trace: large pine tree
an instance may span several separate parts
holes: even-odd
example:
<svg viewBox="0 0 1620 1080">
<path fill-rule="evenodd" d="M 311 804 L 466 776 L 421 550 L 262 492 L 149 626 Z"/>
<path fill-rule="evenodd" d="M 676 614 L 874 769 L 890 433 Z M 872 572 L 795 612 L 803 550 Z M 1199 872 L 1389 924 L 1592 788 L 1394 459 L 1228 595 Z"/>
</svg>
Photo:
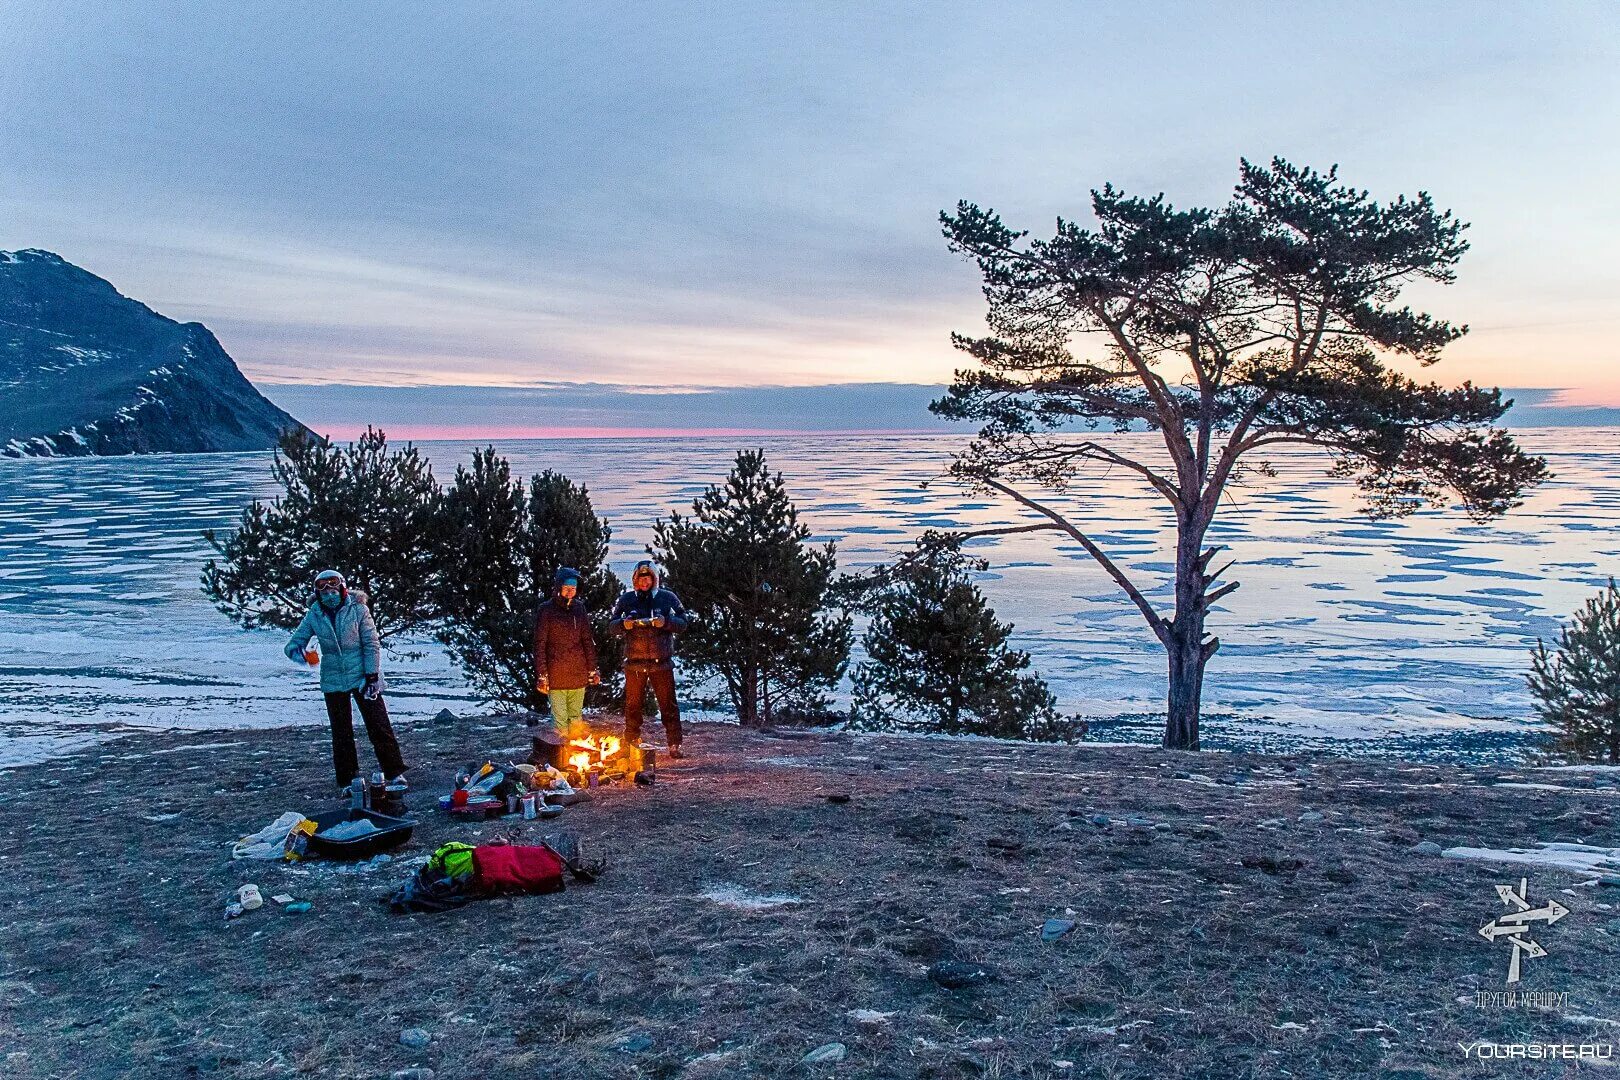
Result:
<svg viewBox="0 0 1620 1080">
<path fill-rule="evenodd" d="M 820 548 L 809 546 L 810 528 L 800 523 L 780 474 L 769 471 L 762 451 L 740 451 L 724 487 L 712 487 L 694 503 L 691 517 L 675 513 L 655 525 L 654 543 L 648 550 L 665 568 L 669 584 L 696 618 L 680 642 L 683 661 L 701 677 L 722 680 L 741 723 L 751 725 L 822 713 L 827 707 L 826 693 L 844 674 L 852 639 L 851 619 L 831 609 L 828 593 L 836 563 L 834 543 Z"/>
<path fill-rule="evenodd" d="M 1031 240 L 990 211 L 966 202 L 940 217 L 951 247 L 975 261 L 983 280 L 990 336 L 954 339 L 978 364 L 961 372 L 934 412 L 980 424 L 979 435 L 953 466 L 956 474 L 1012 501 L 1031 515 L 1023 525 L 987 531 L 1053 531 L 1075 542 L 1126 594 L 1167 652 L 1166 748 L 1198 749 L 1204 669 L 1220 645 L 1205 624 L 1216 603 L 1235 589 L 1206 539 L 1229 489 L 1278 447 L 1301 446 L 1322 450 L 1334 476 L 1355 478 L 1373 516 L 1396 516 L 1453 500 L 1475 519 L 1490 519 L 1514 507 L 1547 470 L 1496 424 L 1510 405 L 1499 390 L 1421 382 L 1398 367 L 1426 368 L 1466 330 L 1400 304 L 1402 289 L 1413 282 L 1449 283 L 1466 248 L 1462 224 L 1423 193 L 1381 204 L 1338 178 L 1277 159 L 1268 168 L 1243 161 L 1234 198 L 1222 208 L 1175 209 L 1162 195 L 1136 198 L 1108 185 L 1091 193 L 1092 229 L 1061 218 L 1051 240 Z M 1053 505 L 1087 469 L 1115 470 L 1142 482 L 1174 519 L 1173 591 L 1159 596 L 1155 581 L 1119 563 L 1084 524 L 1084 507 Z M 1113 431 L 1147 428 L 1161 445 L 1147 452 L 1138 442 L 1075 434 L 1076 422 Z"/>
</svg>

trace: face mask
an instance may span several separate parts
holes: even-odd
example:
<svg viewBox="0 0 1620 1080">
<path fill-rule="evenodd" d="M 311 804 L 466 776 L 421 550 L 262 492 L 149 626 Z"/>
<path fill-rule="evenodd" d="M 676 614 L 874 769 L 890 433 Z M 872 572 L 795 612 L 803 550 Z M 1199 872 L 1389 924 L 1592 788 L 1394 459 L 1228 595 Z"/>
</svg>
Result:
<svg viewBox="0 0 1620 1080">
<path fill-rule="evenodd" d="M 342 606 L 343 600 L 342 594 L 337 592 L 324 591 L 319 594 L 319 601 L 322 606 L 328 610 L 335 610 Z"/>
</svg>

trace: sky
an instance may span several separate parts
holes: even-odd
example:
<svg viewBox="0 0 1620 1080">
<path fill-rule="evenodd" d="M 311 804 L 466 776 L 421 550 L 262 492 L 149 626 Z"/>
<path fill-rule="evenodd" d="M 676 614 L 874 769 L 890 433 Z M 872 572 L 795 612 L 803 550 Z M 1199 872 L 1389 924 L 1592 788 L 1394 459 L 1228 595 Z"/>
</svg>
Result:
<svg viewBox="0 0 1620 1080">
<path fill-rule="evenodd" d="M 936 215 L 962 198 L 998 208 L 1012 225 L 1048 234 L 1058 214 L 1085 220 L 1089 189 L 1106 182 L 1182 204 L 1219 204 L 1229 196 L 1240 156 L 1331 166 L 1381 199 L 1425 189 L 1473 225 L 1457 285 L 1413 290 L 1412 302 L 1471 328 L 1431 376 L 1521 389 L 1542 408 L 1618 407 L 1620 100 L 1620 8 L 1610 3 L 1240 3 L 390 4 L 85 4 L 5 1 L 0 14 L 0 249 L 51 249 L 171 317 L 204 322 L 269 396 L 340 414 L 453 401 L 423 426 L 542 425 L 551 417 L 512 413 L 521 396 L 438 393 L 437 387 L 561 388 L 576 424 L 611 424 L 621 390 L 707 389 L 716 401 L 750 400 L 746 388 L 828 386 L 815 423 L 862 427 L 889 389 L 941 385 L 961 363 L 948 334 L 980 327 L 983 306 L 974 269 L 945 248 Z M 806 398 L 775 395 L 790 413 Z"/>
</svg>

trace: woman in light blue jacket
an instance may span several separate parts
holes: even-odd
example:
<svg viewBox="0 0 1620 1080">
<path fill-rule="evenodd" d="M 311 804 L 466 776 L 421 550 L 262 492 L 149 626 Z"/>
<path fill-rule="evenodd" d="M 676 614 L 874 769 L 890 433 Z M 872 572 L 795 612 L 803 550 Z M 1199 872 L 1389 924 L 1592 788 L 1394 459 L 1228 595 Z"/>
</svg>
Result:
<svg viewBox="0 0 1620 1080">
<path fill-rule="evenodd" d="M 335 570 L 323 570 L 315 578 L 316 603 L 311 606 L 285 647 L 286 656 L 296 661 L 313 662 L 305 652 L 312 637 L 319 642 L 321 686 L 331 726 L 333 762 L 338 788 L 346 788 L 359 773 L 351 701 L 358 703 L 369 738 L 385 776 L 392 781 L 406 770 L 382 694 L 385 685 L 381 677 L 379 637 L 363 591 L 349 592 L 342 576 Z"/>
</svg>

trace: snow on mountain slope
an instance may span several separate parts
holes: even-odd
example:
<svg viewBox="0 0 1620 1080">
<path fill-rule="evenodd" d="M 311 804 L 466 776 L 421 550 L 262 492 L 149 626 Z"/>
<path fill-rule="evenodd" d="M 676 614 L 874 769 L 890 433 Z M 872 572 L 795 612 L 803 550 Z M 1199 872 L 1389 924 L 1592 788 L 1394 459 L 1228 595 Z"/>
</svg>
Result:
<svg viewBox="0 0 1620 1080">
<path fill-rule="evenodd" d="M 0 455 L 15 457 L 258 450 L 272 448 L 280 431 L 303 426 L 255 390 L 208 329 L 198 323 L 177 323 L 118 293 L 110 283 L 44 250 L 0 251 Z"/>
</svg>

